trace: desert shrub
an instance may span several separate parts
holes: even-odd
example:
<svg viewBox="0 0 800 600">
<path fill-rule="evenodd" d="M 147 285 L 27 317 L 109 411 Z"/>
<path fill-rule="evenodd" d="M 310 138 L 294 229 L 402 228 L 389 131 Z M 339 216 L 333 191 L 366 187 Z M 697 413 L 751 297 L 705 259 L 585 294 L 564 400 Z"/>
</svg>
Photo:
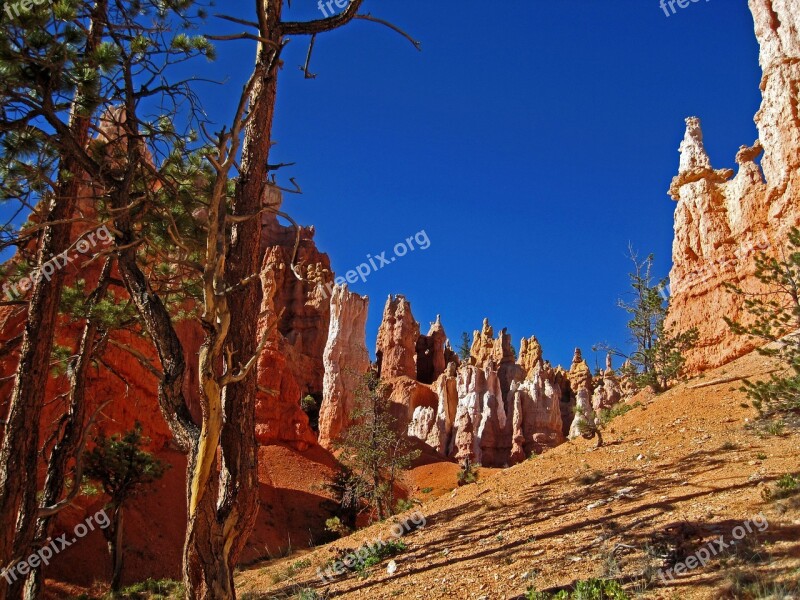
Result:
<svg viewBox="0 0 800 600">
<path fill-rule="evenodd" d="M 307 395 L 301 399 L 300 406 L 303 411 L 309 418 L 309 425 L 315 432 L 319 432 L 319 424 L 320 406 L 317 400 L 312 395 Z"/>
<path fill-rule="evenodd" d="M 773 600 L 794 598 L 796 593 L 800 590 L 800 583 L 796 580 L 783 583 L 775 580 L 771 575 L 762 575 L 755 571 L 736 569 L 727 573 L 723 585 L 716 592 L 715 597 L 721 600 Z"/>
<path fill-rule="evenodd" d="M 458 486 L 461 486 L 475 483 L 478 478 L 478 471 L 470 461 L 466 461 L 461 470 L 457 474 L 457 482 Z"/>
<path fill-rule="evenodd" d="M 615 405 L 608 409 L 603 409 L 599 411 L 599 416 L 601 424 L 606 425 L 614 419 L 625 414 L 635 408 L 643 406 L 640 402 L 636 402 L 633 404 L 620 403 Z"/>
<path fill-rule="evenodd" d="M 107 508 L 111 511 L 110 525 L 102 530 L 108 544 L 112 564 L 111 589 L 115 591 L 120 589 L 124 555 L 122 528 L 124 510 L 133 499 L 147 490 L 148 486 L 163 477 L 169 465 L 143 449 L 151 441 L 143 436 L 141 423 L 137 422 L 132 430 L 109 437 L 102 434 L 95 438 L 95 447 L 86 456 L 85 476 L 99 483 L 105 494 L 111 498 Z"/>
<path fill-rule="evenodd" d="M 120 600 L 178 600 L 183 598 L 185 594 L 185 590 L 182 582 L 171 580 L 156 580 L 149 577 L 147 580 L 133 584 L 123 589 L 117 594 L 113 596 L 109 594 L 109 598 L 113 597 Z"/>
<path fill-rule="evenodd" d="M 385 559 L 402 553 L 407 550 L 407 545 L 400 540 L 389 540 L 381 546 L 375 546 L 372 550 L 367 558 L 361 563 L 357 563 L 354 567 L 355 570 L 363 575 L 367 569 L 382 562 Z"/>
<path fill-rule="evenodd" d="M 408 499 L 400 498 L 397 502 L 394 509 L 394 513 L 401 513 L 414 508 L 415 504 L 412 499 Z"/>
<path fill-rule="evenodd" d="M 336 557 L 330 559 L 322 568 L 324 570 L 328 569 L 338 561 L 346 569 L 351 572 L 356 572 L 365 577 L 366 573 L 369 568 L 380 563 L 385 559 L 402 553 L 407 550 L 407 545 L 401 540 L 394 539 L 383 542 L 380 544 L 370 545 L 366 544 L 355 550 L 347 549 L 343 549 L 338 552 Z M 354 562 L 349 566 L 342 562 L 345 556 L 350 555 L 361 556 L 364 549 L 368 550 L 364 553 L 364 558 L 359 561 Z"/>
<path fill-rule="evenodd" d="M 342 523 L 341 519 L 338 517 L 332 517 L 327 519 L 325 523 L 325 529 L 330 532 L 336 534 L 341 537 L 351 534 L 351 529 Z"/>
<path fill-rule="evenodd" d="M 762 490 L 762 496 L 764 500 L 768 502 L 787 498 L 800 492 L 800 477 L 790 474 L 784 474 L 775 484 L 775 488 L 767 487 Z"/>
<path fill-rule="evenodd" d="M 592 578 L 591 579 L 580 581 L 576 584 L 573 591 L 563 590 L 553 594 L 545 592 L 541 592 L 531 589 L 526 593 L 525 600 L 629 600 L 629 596 L 625 592 L 619 583 L 613 580 Z"/>
</svg>

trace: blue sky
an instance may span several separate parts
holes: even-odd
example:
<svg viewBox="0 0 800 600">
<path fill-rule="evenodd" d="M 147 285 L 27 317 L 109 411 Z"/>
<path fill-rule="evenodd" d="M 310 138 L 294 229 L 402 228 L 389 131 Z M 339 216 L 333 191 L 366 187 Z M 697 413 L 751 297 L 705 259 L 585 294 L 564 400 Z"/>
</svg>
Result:
<svg viewBox="0 0 800 600">
<path fill-rule="evenodd" d="M 439 312 L 454 346 L 463 331 L 473 332 L 487 315 L 496 329 L 507 326 L 517 346 L 521 337 L 536 334 L 549 361 L 568 364 L 577 345 L 595 365 L 590 348 L 596 342 L 626 343 L 625 315 L 615 303 L 627 290 L 628 242 L 644 254 L 655 252 L 660 275 L 670 269 L 674 203 L 665 193 L 678 168 L 678 149 L 687 115 L 700 116 L 714 167 L 735 167 L 735 151 L 758 137 L 752 118 L 760 104 L 758 50 L 746 1 L 717 0 L 695 3 L 667 18 L 655 0 L 511 0 L 489 4 L 465 0 L 366 0 L 365 9 L 404 28 L 423 43 L 422 53 L 387 29 L 364 21 L 318 38 L 312 68 L 318 78 L 307 82 L 298 68 L 305 56 L 305 38 L 295 39 L 287 46 L 280 90 L 273 159 L 299 162 L 293 170 L 306 193 L 286 199 L 285 206 L 300 222 L 316 224 L 318 246 L 330 255 L 338 275 L 424 228 L 432 242 L 429 250 L 413 252 L 350 288 L 371 297 L 368 344 L 372 349 L 385 298 L 391 293 L 405 293 L 424 330 Z M 231 77 L 241 79 L 253 52 L 244 43 L 222 50 L 219 63 L 237 67 Z M 316 17 L 315 2 L 295 0 L 293 15 Z"/>
<path fill-rule="evenodd" d="M 752 21 L 744 0 L 701 0 L 667 18 L 656 0 L 511 0 L 489 3 L 466 0 L 365 0 L 364 11 L 396 23 L 423 43 L 419 53 L 404 38 L 379 25 L 360 21 L 318 38 L 312 64 L 317 79 L 305 80 L 299 69 L 305 58 L 307 38 L 294 38 L 285 50 L 271 162 L 297 162 L 281 174 L 296 177 L 305 194 L 287 197 L 284 206 L 300 223 L 316 225 L 318 247 L 329 254 L 339 275 L 423 229 L 431 241 L 430 249 L 412 252 L 350 288 L 372 299 L 366 340 L 372 350 L 387 294 L 406 294 L 424 331 L 438 312 L 455 347 L 462 331 L 473 332 L 487 315 L 497 330 L 507 326 L 516 346 L 522 336 L 537 335 L 550 361 L 569 365 L 573 348 L 580 345 L 593 367 L 592 344 L 602 340 L 624 345 L 626 316 L 615 303 L 627 291 L 628 242 L 644 254 L 655 252 L 659 274 L 667 275 L 670 265 L 674 203 L 665 193 L 677 167 L 685 116 L 702 117 L 707 147 L 715 167 L 733 167 L 736 150 L 758 137 L 752 118 L 760 103 L 758 53 Z M 227 88 L 204 83 L 197 88 L 211 116 L 227 123 L 256 53 L 252 42 L 220 42 L 216 63 L 194 62 L 187 67 L 200 76 L 228 81 Z M 315 0 L 295 0 L 286 18 L 320 18 Z M 252 20 L 252 0 L 220 2 L 215 9 Z M 203 32 L 240 32 L 244 27 L 211 19 Z"/>
</svg>

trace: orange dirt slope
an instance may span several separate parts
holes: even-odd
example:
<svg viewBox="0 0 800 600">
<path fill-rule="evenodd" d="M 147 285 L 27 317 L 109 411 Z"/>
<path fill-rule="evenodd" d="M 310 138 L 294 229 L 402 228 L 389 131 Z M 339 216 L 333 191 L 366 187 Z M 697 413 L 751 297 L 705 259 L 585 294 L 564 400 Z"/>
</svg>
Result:
<svg viewBox="0 0 800 600">
<path fill-rule="evenodd" d="M 606 445 L 600 449 L 580 438 L 497 474 L 483 474 L 477 484 L 460 488 L 435 499 L 426 499 L 423 471 L 415 473 L 414 482 L 427 526 L 403 538 L 409 549 L 396 557 L 397 571 L 387 574 L 388 559 L 371 570 L 365 579 L 352 572 L 324 585 L 315 572 L 342 548 L 355 548 L 389 531 L 391 523 L 379 524 L 303 555 L 272 561 L 240 573 L 236 583 L 247 599 L 288 597 L 307 587 L 336 598 L 503 599 L 520 597 L 530 587 L 551 591 L 592 576 L 618 579 L 631 597 L 674 599 L 726 598 L 726 583 L 736 569 L 765 582 L 796 582 L 800 577 L 800 496 L 766 503 L 761 494 L 783 475 L 800 471 L 800 435 L 794 432 L 762 437 L 744 427 L 757 416 L 739 389 L 741 378 L 765 374 L 774 366 L 758 354 L 750 354 L 652 399 L 642 395 L 642 404 L 613 420 L 605 429 Z M 769 523 L 763 533 L 751 524 L 752 533 L 706 563 L 664 584 L 657 575 L 666 555 L 689 556 L 721 536 L 730 542 L 733 530 L 761 512 Z M 441 488 L 441 467 L 434 467 L 432 487 Z M 653 578 L 647 586 L 639 576 L 648 569 Z"/>
</svg>

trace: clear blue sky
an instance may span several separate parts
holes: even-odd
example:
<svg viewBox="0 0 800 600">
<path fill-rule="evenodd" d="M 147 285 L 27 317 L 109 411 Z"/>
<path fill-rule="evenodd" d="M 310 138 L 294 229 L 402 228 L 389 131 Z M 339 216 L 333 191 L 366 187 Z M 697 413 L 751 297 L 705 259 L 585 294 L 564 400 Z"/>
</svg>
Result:
<svg viewBox="0 0 800 600">
<path fill-rule="evenodd" d="M 507 326 L 517 346 L 521 337 L 536 334 L 549 361 L 569 364 L 575 345 L 595 364 L 589 347 L 601 340 L 624 344 L 626 315 L 614 305 L 627 287 L 627 245 L 655 254 L 660 275 L 670 269 L 674 202 L 665 194 L 678 166 L 678 149 L 687 115 L 702 117 L 708 150 L 716 168 L 735 167 L 734 156 L 740 145 L 752 143 L 758 135 L 752 119 L 760 103 L 758 55 L 752 20 L 744 0 L 704 0 L 666 17 L 655 0 L 511 0 L 489 3 L 466 0 L 365 0 L 365 9 L 403 27 L 424 44 L 421 54 L 399 36 L 375 24 L 360 22 L 318 39 L 312 67 L 318 79 L 305 82 L 298 68 L 305 56 L 305 38 L 294 39 L 287 48 L 276 123 L 274 160 L 299 162 L 293 169 L 306 194 L 288 198 L 284 206 L 303 223 L 316 225 L 318 246 L 330 255 L 338 275 L 423 228 L 432 240 L 429 250 L 413 252 L 350 288 L 371 297 L 367 344 L 372 348 L 386 297 L 391 293 L 405 293 L 424 330 L 438 312 L 455 347 L 461 331 L 473 332 L 487 315 L 496 329 Z M 240 81 L 252 57 L 251 48 L 239 43 L 242 53 L 222 50 L 219 63 L 237 68 L 231 76 Z M 314 0 L 295 0 L 295 16 L 317 16 Z"/>
<path fill-rule="evenodd" d="M 670 265 L 674 202 L 665 193 L 676 170 L 685 116 L 701 116 L 714 167 L 733 167 L 738 146 L 752 143 L 757 134 L 752 118 L 758 108 L 760 72 L 752 21 L 744 0 L 701 0 L 667 18 L 656 0 L 508 0 L 488 3 L 471 0 L 365 0 L 364 10 L 398 24 L 423 43 L 422 53 L 389 29 L 364 21 L 318 37 L 312 67 L 318 79 L 305 81 L 299 68 L 305 57 L 307 38 L 295 38 L 285 50 L 272 160 L 298 163 L 283 175 L 297 177 L 305 195 L 286 197 L 285 207 L 300 223 L 316 225 L 318 247 L 329 254 L 338 275 L 424 228 L 432 242 L 429 250 L 412 252 L 350 288 L 371 298 L 367 340 L 371 350 L 387 294 L 405 293 L 424 331 L 438 312 L 455 347 L 462 331 L 473 332 L 487 315 L 497 330 L 507 326 L 517 346 L 521 337 L 536 334 L 551 362 L 569 364 L 574 346 L 580 346 L 594 367 L 591 345 L 602 340 L 624 345 L 626 315 L 614 305 L 627 288 L 628 242 L 643 253 L 655 252 L 659 274 L 667 275 Z M 216 63 L 192 63 L 198 75 L 228 79 L 230 88 L 199 87 L 210 114 L 227 122 L 237 91 L 249 73 L 255 52 L 252 42 L 221 42 Z M 316 0 L 294 0 L 289 18 L 319 18 Z M 252 0 L 227 0 L 215 9 L 252 19 Z M 240 32 L 244 27 L 210 20 L 208 32 Z"/>
</svg>

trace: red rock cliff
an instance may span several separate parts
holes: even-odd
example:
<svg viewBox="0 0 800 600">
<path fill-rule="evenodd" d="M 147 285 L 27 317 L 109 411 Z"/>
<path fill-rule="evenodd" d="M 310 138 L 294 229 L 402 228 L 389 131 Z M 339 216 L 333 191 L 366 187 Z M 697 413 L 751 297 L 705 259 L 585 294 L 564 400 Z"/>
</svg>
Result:
<svg viewBox="0 0 800 600">
<path fill-rule="evenodd" d="M 752 146 L 742 146 L 736 158 L 739 170 L 713 169 L 704 147 L 699 118 L 688 118 L 685 138 L 680 147 L 681 154 L 679 172 L 672 182 L 670 193 L 676 202 L 672 269 L 670 275 L 671 306 L 668 323 L 682 332 L 696 326 L 700 332 L 699 343 L 686 357 L 689 373 L 696 373 L 725 363 L 753 349 L 753 342 L 731 333 L 722 316 L 739 319 L 743 316 L 741 301 L 722 287 L 725 282 L 733 283 L 748 291 L 760 291 L 760 284 L 753 276 L 755 255 L 760 251 L 776 253 L 785 247 L 786 234 L 791 226 L 800 225 L 800 78 L 800 0 L 749 0 L 760 50 L 762 105 L 755 117 L 760 139 Z M 763 151 L 760 167 L 756 161 Z"/>
</svg>

